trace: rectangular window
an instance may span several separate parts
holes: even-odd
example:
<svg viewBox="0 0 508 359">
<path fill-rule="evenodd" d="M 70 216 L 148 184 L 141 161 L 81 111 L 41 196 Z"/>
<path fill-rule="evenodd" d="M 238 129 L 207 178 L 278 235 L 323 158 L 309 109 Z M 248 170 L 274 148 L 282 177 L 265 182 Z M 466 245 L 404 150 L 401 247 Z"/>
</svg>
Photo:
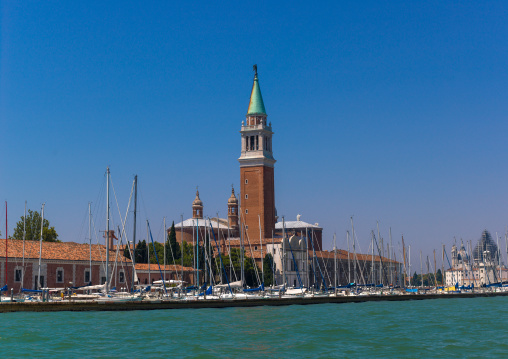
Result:
<svg viewBox="0 0 508 359">
<path fill-rule="evenodd" d="M 245 199 L 248 199 L 248 194 L 245 194 Z"/>
<path fill-rule="evenodd" d="M 256 150 L 259 150 L 259 136 L 254 137 L 256 138 L 255 144 Z"/>
<path fill-rule="evenodd" d="M 101 277 L 101 284 L 105 284 L 106 280 L 106 277 Z"/>
<path fill-rule="evenodd" d="M 248 214 L 248 209 L 246 209 L 245 212 L 245 214 Z"/>
<path fill-rule="evenodd" d="M 63 282 L 63 270 L 57 270 L 57 275 L 56 282 L 61 283 Z"/>
<path fill-rule="evenodd" d="M 88 270 L 85 271 L 85 277 L 84 275 L 85 281 L 84 279 L 85 283 L 89 283 L 91 281 L 90 276 L 90 271 Z"/>
<path fill-rule="evenodd" d="M 124 283 L 125 281 L 125 276 L 123 271 L 120 271 L 119 274 L 119 281 L 120 283 Z"/>
<path fill-rule="evenodd" d="M 256 136 L 251 136 L 250 139 L 250 150 L 254 150 L 255 146 L 254 148 L 255 145 L 254 140 L 255 142 L 254 137 Z"/>
<path fill-rule="evenodd" d="M 16 269 L 15 272 L 15 282 L 21 282 L 22 274 L 22 270 L 20 269 Z"/>
<path fill-rule="evenodd" d="M 245 184 L 248 184 L 248 179 L 245 179 Z"/>
<path fill-rule="evenodd" d="M 41 276 L 39 282 L 39 278 L 36 274 L 34 282 L 34 289 L 36 289 L 36 290 L 44 287 L 44 276 Z"/>
</svg>

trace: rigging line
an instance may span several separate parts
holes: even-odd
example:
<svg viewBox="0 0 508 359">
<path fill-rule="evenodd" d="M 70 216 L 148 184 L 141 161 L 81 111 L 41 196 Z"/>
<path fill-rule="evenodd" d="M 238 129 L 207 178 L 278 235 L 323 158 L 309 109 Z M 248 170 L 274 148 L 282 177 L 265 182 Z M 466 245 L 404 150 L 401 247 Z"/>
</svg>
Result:
<svg viewBox="0 0 508 359">
<path fill-rule="evenodd" d="M 322 256 L 323 267 L 324 267 L 326 277 L 328 277 L 329 284 L 330 282 L 331 284 L 331 280 L 327 269 L 327 265 L 325 265 L 325 262 L 323 256 L 323 252 L 320 247 L 318 242 L 316 239 L 317 248 L 318 246 L 318 251 L 321 252 Z M 313 230 L 312 232 L 313 238 L 315 238 L 315 234 Z M 319 262 L 319 257 L 317 259 Z"/>
<path fill-rule="evenodd" d="M 243 224 L 245 228 L 245 232 L 246 236 L 249 246 L 251 253 L 251 258 L 253 262 L 254 270 L 255 268 L 256 278 L 258 282 L 260 286 L 261 284 L 260 277 L 258 271 L 257 265 L 255 261 L 254 253 L 250 241 L 248 233 L 248 229 L 245 226 L 244 221 Z"/>
<path fill-rule="evenodd" d="M 101 243 L 100 245 L 99 240 L 97 235 L 97 231 L 95 225 L 94 218 L 92 215 L 92 225 L 94 229 L 95 236 L 97 241 L 97 248 L 99 252 L 101 260 L 101 265 L 104 273 L 106 270 L 106 269 L 104 265 L 104 260 L 102 254 L 101 247 Z"/>
<path fill-rule="evenodd" d="M 85 214 L 81 223 L 81 225 L 77 235 L 75 238 L 77 243 L 81 243 L 81 235 L 83 234 L 85 225 L 88 215 L 88 204 L 86 208 Z M 87 240 L 85 237 L 83 243 L 87 243 L 85 241 Z"/>
<path fill-rule="evenodd" d="M 364 285 L 366 284 L 363 271 L 362 272 L 362 267 L 358 259 L 357 251 L 355 249 L 354 254 L 354 258 L 359 268 L 360 272 L 360 276 L 362 280 Z M 360 244 L 357 238 L 356 231 L 355 232 L 353 238 L 354 243 L 354 248 L 356 247 L 356 243 L 358 246 L 360 251 L 362 251 L 361 248 Z"/>
</svg>

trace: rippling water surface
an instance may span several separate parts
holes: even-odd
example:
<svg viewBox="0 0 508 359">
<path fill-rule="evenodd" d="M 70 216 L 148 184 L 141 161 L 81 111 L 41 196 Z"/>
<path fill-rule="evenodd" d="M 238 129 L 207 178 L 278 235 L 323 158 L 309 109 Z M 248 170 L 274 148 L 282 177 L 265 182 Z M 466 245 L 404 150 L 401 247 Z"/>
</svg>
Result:
<svg viewBox="0 0 508 359">
<path fill-rule="evenodd" d="M 276 307 L 108 312 L 73 313 L 69 312 L 41 313 L 3 313 L 0 337 L 0 357 L 105 357 L 252 357 L 373 357 L 400 358 L 443 357 L 508 358 L 508 297 L 497 298 L 445 299 L 398 302 L 379 302 Z"/>
</svg>

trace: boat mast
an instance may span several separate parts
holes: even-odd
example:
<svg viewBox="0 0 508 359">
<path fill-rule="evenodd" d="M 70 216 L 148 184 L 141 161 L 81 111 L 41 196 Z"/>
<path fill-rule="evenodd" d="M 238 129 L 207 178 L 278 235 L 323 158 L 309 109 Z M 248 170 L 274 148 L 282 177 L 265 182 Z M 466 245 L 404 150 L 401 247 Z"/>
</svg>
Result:
<svg viewBox="0 0 508 359">
<path fill-rule="evenodd" d="M 407 274 L 406 267 L 406 257 L 404 241 L 403 236 L 402 237 L 402 245 L 403 255 L 404 273 L 404 288 L 406 285 Z"/>
<path fill-rule="evenodd" d="M 392 241 L 391 226 L 389 229 L 389 241 L 390 239 L 389 247 L 388 256 L 389 254 L 389 259 L 390 267 L 389 265 L 390 278 L 390 282 L 391 283 L 388 283 L 393 285 L 393 277 L 392 272 L 393 268 L 392 257 L 391 253 L 393 249 Z"/>
<path fill-rule="evenodd" d="M 92 252 L 91 225 L 91 204 L 89 201 L 88 205 L 89 213 L 89 263 L 90 267 L 89 272 L 89 282 L 93 281 L 92 280 Z"/>
<path fill-rule="evenodd" d="M 199 293 L 199 287 L 200 283 L 199 278 L 199 218 L 197 218 L 196 221 L 196 273 L 197 277 L 198 295 Z"/>
<path fill-rule="evenodd" d="M 379 253 L 379 246 L 378 249 L 378 253 L 380 257 L 379 260 L 379 276 L 380 282 L 378 283 L 382 284 L 383 283 L 382 272 L 383 272 L 381 264 L 382 258 L 380 258 L 384 256 L 384 245 L 383 240 L 380 236 L 379 223 L 377 220 L 377 239 L 379 240 L 381 248 L 381 253 Z M 373 242 L 373 247 L 372 251 L 374 252 L 374 239 Z"/>
<path fill-rule="evenodd" d="M 41 215 L 41 224 L 40 243 L 39 259 L 38 270 L 38 288 L 36 289 L 41 289 L 42 285 L 41 280 L 41 266 L 42 246 L 43 234 L 44 214 L 44 209 L 45 203 L 42 204 Z"/>
<path fill-rule="evenodd" d="M 423 288 L 423 271 L 422 256 L 422 252 L 420 249 L 420 258 L 421 270 L 420 274 L 421 272 L 421 288 Z"/>
<path fill-rule="evenodd" d="M 282 216 L 283 232 L 282 238 L 283 240 L 283 244 L 282 265 L 283 285 L 284 291 L 286 288 L 286 280 L 285 273 L 286 261 L 285 242 L 285 220 L 284 216 Z"/>
<path fill-rule="evenodd" d="M 164 264 L 163 281 L 163 283 L 165 287 L 166 275 L 166 250 L 167 240 L 166 221 L 166 217 L 163 218 L 164 234 Z"/>
<path fill-rule="evenodd" d="M 354 282 L 356 287 L 357 282 L 356 269 L 356 256 L 355 241 L 356 243 L 355 236 L 353 220 L 353 217 L 351 217 L 352 231 L 353 250 L 354 254 L 354 275 Z"/>
<path fill-rule="evenodd" d="M 272 260 L 272 288 L 274 288 L 275 280 L 275 274 L 274 255 L 275 251 L 274 242 L 274 231 L 272 228 L 272 254 L 271 252 Z M 308 267 L 308 250 L 307 253 L 307 259 L 306 261 L 307 265 L 307 269 Z M 307 286 L 308 284 L 308 270 L 307 272 Z"/>
<path fill-rule="evenodd" d="M 262 254 L 263 253 L 262 248 L 262 232 L 261 228 L 260 215 L 258 214 L 259 229 L 260 237 L 260 244 L 261 262 L 261 268 L 262 276 L 261 283 L 264 284 L 264 262 Z"/>
<path fill-rule="evenodd" d="M 147 238 L 146 242 L 147 248 L 147 256 L 148 274 L 148 285 L 152 284 L 151 283 L 151 279 L 150 262 L 150 253 L 149 230 L 149 223 L 147 219 L 146 221 L 147 227 L 146 225 L 147 231 Z"/>
<path fill-rule="evenodd" d="M 306 270 L 307 284 L 307 288 L 310 288 L 310 281 L 309 264 L 309 260 L 308 256 L 309 252 L 308 243 L 308 228 L 306 227 L 305 247 L 306 255 Z M 273 229 L 272 231 L 272 243 L 273 241 Z M 275 267 L 274 265 L 274 269 L 275 271 Z M 275 279 L 275 276 L 274 277 Z"/>
<path fill-rule="evenodd" d="M 371 267 L 372 281 L 373 285 L 375 283 L 374 272 L 374 233 L 372 230 L 371 243 Z"/>
<path fill-rule="evenodd" d="M 336 250 L 337 252 L 336 243 L 336 234 L 335 232 L 333 237 L 334 247 L 334 284 L 335 294 L 337 291 L 337 261 Z"/>
<path fill-rule="evenodd" d="M 133 254 L 131 259 L 133 263 L 132 284 L 131 291 L 135 290 L 134 289 L 135 283 L 135 278 L 136 274 L 135 270 L 136 258 L 136 226 L 137 220 L 136 222 L 137 212 L 137 175 L 135 175 L 134 180 L 134 203 L 133 224 L 133 250 L 132 252 Z"/>
<path fill-rule="evenodd" d="M 181 281 L 180 285 L 181 287 L 179 292 L 180 296 L 183 288 L 183 278 L 184 252 L 183 248 L 184 248 L 183 229 L 183 213 L 181 216 L 181 246 L 180 250 L 181 258 Z"/>
<path fill-rule="evenodd" d="M 435 285 L 437 288 L 437 275 L 436 260 L 435 249 L 433 250 L 434 258 L 434 277 Z"/>
<path fill-rule="evenodd" d="M 5 201 L 6 213 L 6 220 L 5 245 L 5 258 L 6 256 L 4 268 L 5 272 L 5 284 L 7 284 L 8 280 L 8 236 L 8 224 L 7 205 L 7 201 Z"/>
<path fill-rule="evenodd" d="M 21 287 L 19 288 L 23 288 L 24 279 L 25 265 L 25 250 L 26 230 L 26 213 L 27 201 L 25 201 L 24 215 L 23 226 L 23 251 L 22 268 L 21 283 Z"/>
<path fill-rule="evenodd" d="M 350 263 L 350 253 L 349 236 L 349 231 L 347 231 L 347 237 L 348 255 L 348 284 L 352 283 L 351 282 L 351 275 L 350 270 L 351 272 Z"/>
<path fill-rule="evenodd" d="M 106 226 L 106 273 L 105 292 L 108 293 L 109 289 L 109 287 L 108 289 L 110 277 L 109 279 L 109 253 L 110 247 L 109 249 L 110 222 L 109 213 L 110 215 L 109 194 L 109 183 L 110 171 L 108 166 L 107 168 L 107 197 Z"/>
</svg>

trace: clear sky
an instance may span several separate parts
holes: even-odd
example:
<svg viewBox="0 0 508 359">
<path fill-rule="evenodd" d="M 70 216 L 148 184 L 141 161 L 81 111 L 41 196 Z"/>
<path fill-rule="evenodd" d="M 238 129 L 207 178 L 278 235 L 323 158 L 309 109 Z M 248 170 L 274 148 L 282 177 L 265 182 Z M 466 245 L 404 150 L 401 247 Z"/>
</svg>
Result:
<svg viewBox="0 0 508 359">
<path fill-rule="evenodd" d="M 9 204 L 9 234 L 22 213 L 25 199 L 32 210 L 46 203 L 45 215 L 56 228 L 61 240 L 83 242 L 87 239 L 87 203 L 92 200 L 98 229 L 104 230 L 103 174 L 109 164 L 121 212 L 125 212 L 134 173 L 139 175 L 140 207 L 138 238 L 145 238 L 144 220 L 149 219 L 155 235 L 159 235 L 163 216 L 170 221 L 191 216 L 191 204 L 198 184 L 207 216 L 225 215 L 231 185 L 239 186 L 240 125 L 246 114 L 253 77 L 252 64 L 258 64 L 260 84 L 269 120 L 273 124 L 277 213 L 291 221 L 300 213 L 303 220 L 323 226 L 325 248 L 330 249 L 332 234 L 337 233 L 339 247 L 343 249 L 352 214 L 362 250 L 366 251 L 377 220 L 386 242 L 390 226 L 395 246 L 403 235 L 414 253 L 422 249 L 426 255 L 443 244 L 451 245 L 453 238 L 476 241 L 485 228 L 504 237 L 507 219 L 508 181 L 507 158 L 508 110 L 508 5 L 506 1 L 344 2 L 235 2 L 23 1 L 0 2 L 0 116 L 2 151 L 0 158 L 0 194 Z M 5 209 L 1 207 L 0 229 L 5 234 Z M 120 224 L 114 204 L 115 225 Z"/>
</svg>

